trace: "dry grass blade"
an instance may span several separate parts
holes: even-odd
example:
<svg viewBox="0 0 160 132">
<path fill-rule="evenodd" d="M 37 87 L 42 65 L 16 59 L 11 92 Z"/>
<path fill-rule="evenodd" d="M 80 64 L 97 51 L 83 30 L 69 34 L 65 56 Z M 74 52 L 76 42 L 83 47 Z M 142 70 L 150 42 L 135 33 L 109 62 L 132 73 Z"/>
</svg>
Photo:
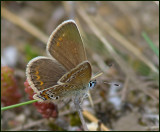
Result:
<svg viewBox="0 0 160 132">
<path fill-rule="evenodd" d="M 133 44 L 125 38 L 119 33 L 108 23 L 106 21 L 104 22 L 100 16 L 96 16 L 98 17 L 90 17 L 97 23 L 101 23 L 101 26 L 104 27 L 105 27 L 105 31 L 107 31 L 107 33 L 108 33 L 115 39 L 130 52 L 133 54 L 139 59 L 152 69 L 152 71 L 153 71 L 158 74 L 159 74 L 159 73 L 158 69 L 154 66 L 152 62 L 141 53 L 139 49 L 134 46 L 134 44 Z"/>
<path fill-rule="evenodd" d="M 79 6 L 78 5 L 77 11 L 78 15 L 86 22 L 89 27 L 93 32 L 101 41 L 109 52 L 115 60 L 118 63 L 122 70 L 126 75 L 126 76 L 130 76 L 131 81 L 134 83 L 134 87 L 136 87 L 140 90 L 141 90 L 146 94 L 155 100 L 158 101 L 153 95 L 148 92 L 147 91 L 146 87 L 148 86 L 144 84 L 146 83 L 141 83 L 143 82 L 139 80 L 136 75 L 132 68 L 117 54 L 111 45 L 106 39 L 104 36 L 104 35 L 98 28 L 92 19 L 85 11 L 85 9 Z"/>
<path fill-rule="evenodd" d="M 33 25 L 24 19 L 11 12 L 5 8 L 3 7 L 1 7 L 1 16 L 6 19 L 18 26 L 20 27 L 34 36 L 40 40 L 44 43 L 47 44 L 48 38 L 48 36 L 46 35 Z"/>
<path fill-rule="evenodd" d="M 125 81 L 124 86 L 122 90 L 121 100 L 124 101 L 126 100 L 127 90 L 128 90 L 127 87 L 128 89 L 129 80 L 129 76 L 128 76 Z"/>
<path fill-rule="evenodd" d="M 85 110 L 83 111 L 83 115 L 91 121 L 94 122 L 98 123 L 100 121 L 89 112 Z M 108 131 L 109 131 L 109 130 L 102 122 L 101 127 L 103 131 Z"/>
<path fill-rule="evenodd" d="M 27 124 L 23 125 L 25 126 L 21 126 L 8 130 L 11 131 L 19 131 L 31 128 L 32 127 L 39 125 L 45 122 L 46 120 L 47 119 L 43 119 L 33 122 L 31 122 Z"/>
<path fill-rule="evenodd" d="M 109 52 L 117 62 L 120 66 L 123 71 L 127 76 L 128 73 L 128 69 L 127 71 L 125 67 L 128 65 L 124 62 L 126 61 L 123 61 L 115 51 L 109 42 L 107 41 L 102 33 L 93 22 L 91 18 L 84 12 L 84 9 L 78 8 L 77 9 L 78 13 L 82 19 L 86 22 L 95 35 L 101 40 L 106 48 L 106 50 L 110 51 Z"/>
</svg>

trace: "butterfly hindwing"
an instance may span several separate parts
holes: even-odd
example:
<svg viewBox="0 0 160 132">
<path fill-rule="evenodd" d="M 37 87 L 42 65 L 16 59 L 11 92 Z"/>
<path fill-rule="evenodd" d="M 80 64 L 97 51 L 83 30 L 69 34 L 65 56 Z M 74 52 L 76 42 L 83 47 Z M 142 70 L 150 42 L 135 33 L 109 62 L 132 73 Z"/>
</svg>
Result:
<svg viewBox="0 0 160 132">
<path fill-rule="evenodd" d="M 48 88 L 38 92 L 38 93 L 33 96 L 33 98 L 41 102 L 45 101 L 58 100 L 59 98 L 63 99 L 63 97 L 66 97 L 73 94 L 73 92 L 79 91 L 80 87 L 78 85 L 64 84 L 59 84 L 61 85 L 56 85 L 52 87 Z"/>
</svg>

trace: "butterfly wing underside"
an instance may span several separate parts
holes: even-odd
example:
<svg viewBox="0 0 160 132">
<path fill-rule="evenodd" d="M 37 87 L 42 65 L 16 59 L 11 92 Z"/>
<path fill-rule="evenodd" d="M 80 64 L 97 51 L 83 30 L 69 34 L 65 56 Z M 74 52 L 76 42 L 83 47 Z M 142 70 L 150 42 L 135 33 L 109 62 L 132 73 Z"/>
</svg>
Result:
<svg viewBox="0 0 160 132">
<path fill-rule="evenodd" d="M 82 40 L 80 34 L 76 25 L 74 21 L 70 20 L 66 21 L 59 25 L 56 29 L 51 35 L 48 41 L 47 46 L 47 52 L 59 62 L 63 67 L 60 66 L 57 62 L 52 59 L 45 57 L 38 57 L 30 61 L 28 65 L 27 66 L 26 75 L 27 73 L 27 79 L 30 85 L 36 94 L 32 97 L 40 101 L 58 100 L 56 99 L 62 98 L 69 95 L 75 95 L 74 92 L 83 90 L 89 82 L 91 78 L 92 70 L 90 65 L 88 61 L 87 60 Z M 67 73 L 65 72 L 68 71 Z"/>
<path fill-rule="evenodd" d="M 84 61 L 86 62 L 83 62 L 69 72 L 65 74 L 61 78 L 58 82 L 59 84 L 49 88 L 43 90 L 38 92 L 38 93 L 34 95 L 34 99 L 36 99 L 42 102 L 45 101 L 56 100 L 60 98 L 62 99 L 63 98 L 68 96 L 72 97 L 72 95 L 76 96 L 79 96 L 80 91 L 82 91 L 86 89 L 86 85 L 87 85 L 91 78 L 91 67 L 88 61 Z M 79 92 L 78 95 L 77 94 L 77 92 Z"/>
<path fill-rule="evenodd" d="M 74 21 L 70 20 L 68 21 L 66 21 L 59 25 L 56 29 L 51 35 L 48 41 L 47 46 L 47 52 L 52 56 L 60 63 L 69 71 L 74 68 L 79 64 L 84 61 L 87 60 L 81 37 L 77 27 Z"/>
<path fill-rule="evenodd" d="M 81 63 L 70 71 L 63 75 L 58 81 L 58 83 L 66 83 L 75 84 L 84 85 L 89 83 L 87 82 L 89 82 L 91 78 L 91 73 L 92 75 L 91 70 L 91 66 L 89 62 L 87 61 L 85 61 Z"/>
<path fill-rule="evenodd" d="M 78 85 L 64 84 L 59 84 L 61 85 L 56 85 L 47 89 L 40 91 L 33 96 L 33 98 L 39 101 L 40 102 L 49 101 L 49 102 L 54 100 L 55 101 L 59 99 L 60 97 L 60 99 L 64 99 L 64 97 L 69 97 L 70 95 L 70 97 L 74 94 L 79 90 L 79 86 Z"/>
<path fill-rule="evenodd" d="M 28 82 L 33 90 L 35 91 L 33 92 L 37 92 L 50 87 L 56 85 L 58 80 L 66 73 L 66 70 L 61 66 L 55 60 L 45 57 L 36 57 L 29 62 L 27 66 L 26 73 Z"/>
</svg>

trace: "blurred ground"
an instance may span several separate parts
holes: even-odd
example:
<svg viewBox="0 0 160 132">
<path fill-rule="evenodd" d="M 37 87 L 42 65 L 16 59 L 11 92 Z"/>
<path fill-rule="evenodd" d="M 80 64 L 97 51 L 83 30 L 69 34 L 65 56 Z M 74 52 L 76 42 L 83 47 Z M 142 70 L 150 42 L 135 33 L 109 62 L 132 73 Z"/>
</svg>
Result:
<svg viewBox="0 0 160 132">
<path fill-rule="evenodd" d="M 156 55 L 145 40 L 142 34 L 146 33 L 158 49 L 159 47 L 159 5 L 152 1 L 136 2 L 121 2 L 123 1 L 107 2 L 98 1 L 92 2 L 39 2 L 13 2 L 9 1 L 7 2 L 1 2 L 3 9 L 8 10 L 20 18 L 25 21 L 23 22 L 10 15 L 7 19 L 8 13 L 2 11 L 1 16 L 1 66 L 7 65 L 15 70 L 15 75 L 17 79 L 19 89 L 23 96 L 21 102 L 29 100 L 27 95 L 24 91 L 24 83 L 26 79 L 25 70 L 28 61 L 36 56 L 41 55 L 46 56 L 46 41 L 53 30 L 62 22 L 69 19 L 74 19 L 80 29 L 89 61 L 91 62 L 94 74 L 101 71 L 105 73 L 98 78 L 98 84 L 91 92 L 94 104 L 94 108 L 93 109 L 87 97 L 83 102 L 82 108 L 88 110 L 110 130 L 151 130 L 149 131 L 159 130 L 159 56 Z M 58 112 L 62 115 L 57 119 L 49 120 L 45 119 L 38 113 L 33 105 L 29 105 L 1 112 L 1 130 L 78 130 L 82 130 L 81 125 L 72 105 L 72 103 L 70 103 Z M 86 119 L 90 129 L 94 129 L 94 125 L 92 121 Z M 25 24 L 26 21 L 34 26 L 27 28 Z M 105 81 L 110 82 L 112 85 L 104 84 Z M 39 29 L 38 34 L 33 28 Z M 117 88 L 113 83 L 120 84 Z M 31 124 L 35 122 L 34 126 Z"/>
</svg>

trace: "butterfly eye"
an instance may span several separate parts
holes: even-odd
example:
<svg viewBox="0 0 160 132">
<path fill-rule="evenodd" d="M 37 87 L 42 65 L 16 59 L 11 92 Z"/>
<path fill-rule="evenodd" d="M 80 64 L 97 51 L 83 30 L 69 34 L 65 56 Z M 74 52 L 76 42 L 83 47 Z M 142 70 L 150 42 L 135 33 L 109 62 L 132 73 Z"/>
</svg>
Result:
<svg viewBox="0 0 160 132">
<path fill-rule="evenodd" d="M 90 82 L 89 85 L 89 87 L 92 87 L 92 82 Z"/>
<path fill-rule="evenodd" d="M 90 81 L 88 85 L 90 87 L 88 88 L 93 88 L 96 84 L 96 80 L 94 81 Z"/>
</svg>

